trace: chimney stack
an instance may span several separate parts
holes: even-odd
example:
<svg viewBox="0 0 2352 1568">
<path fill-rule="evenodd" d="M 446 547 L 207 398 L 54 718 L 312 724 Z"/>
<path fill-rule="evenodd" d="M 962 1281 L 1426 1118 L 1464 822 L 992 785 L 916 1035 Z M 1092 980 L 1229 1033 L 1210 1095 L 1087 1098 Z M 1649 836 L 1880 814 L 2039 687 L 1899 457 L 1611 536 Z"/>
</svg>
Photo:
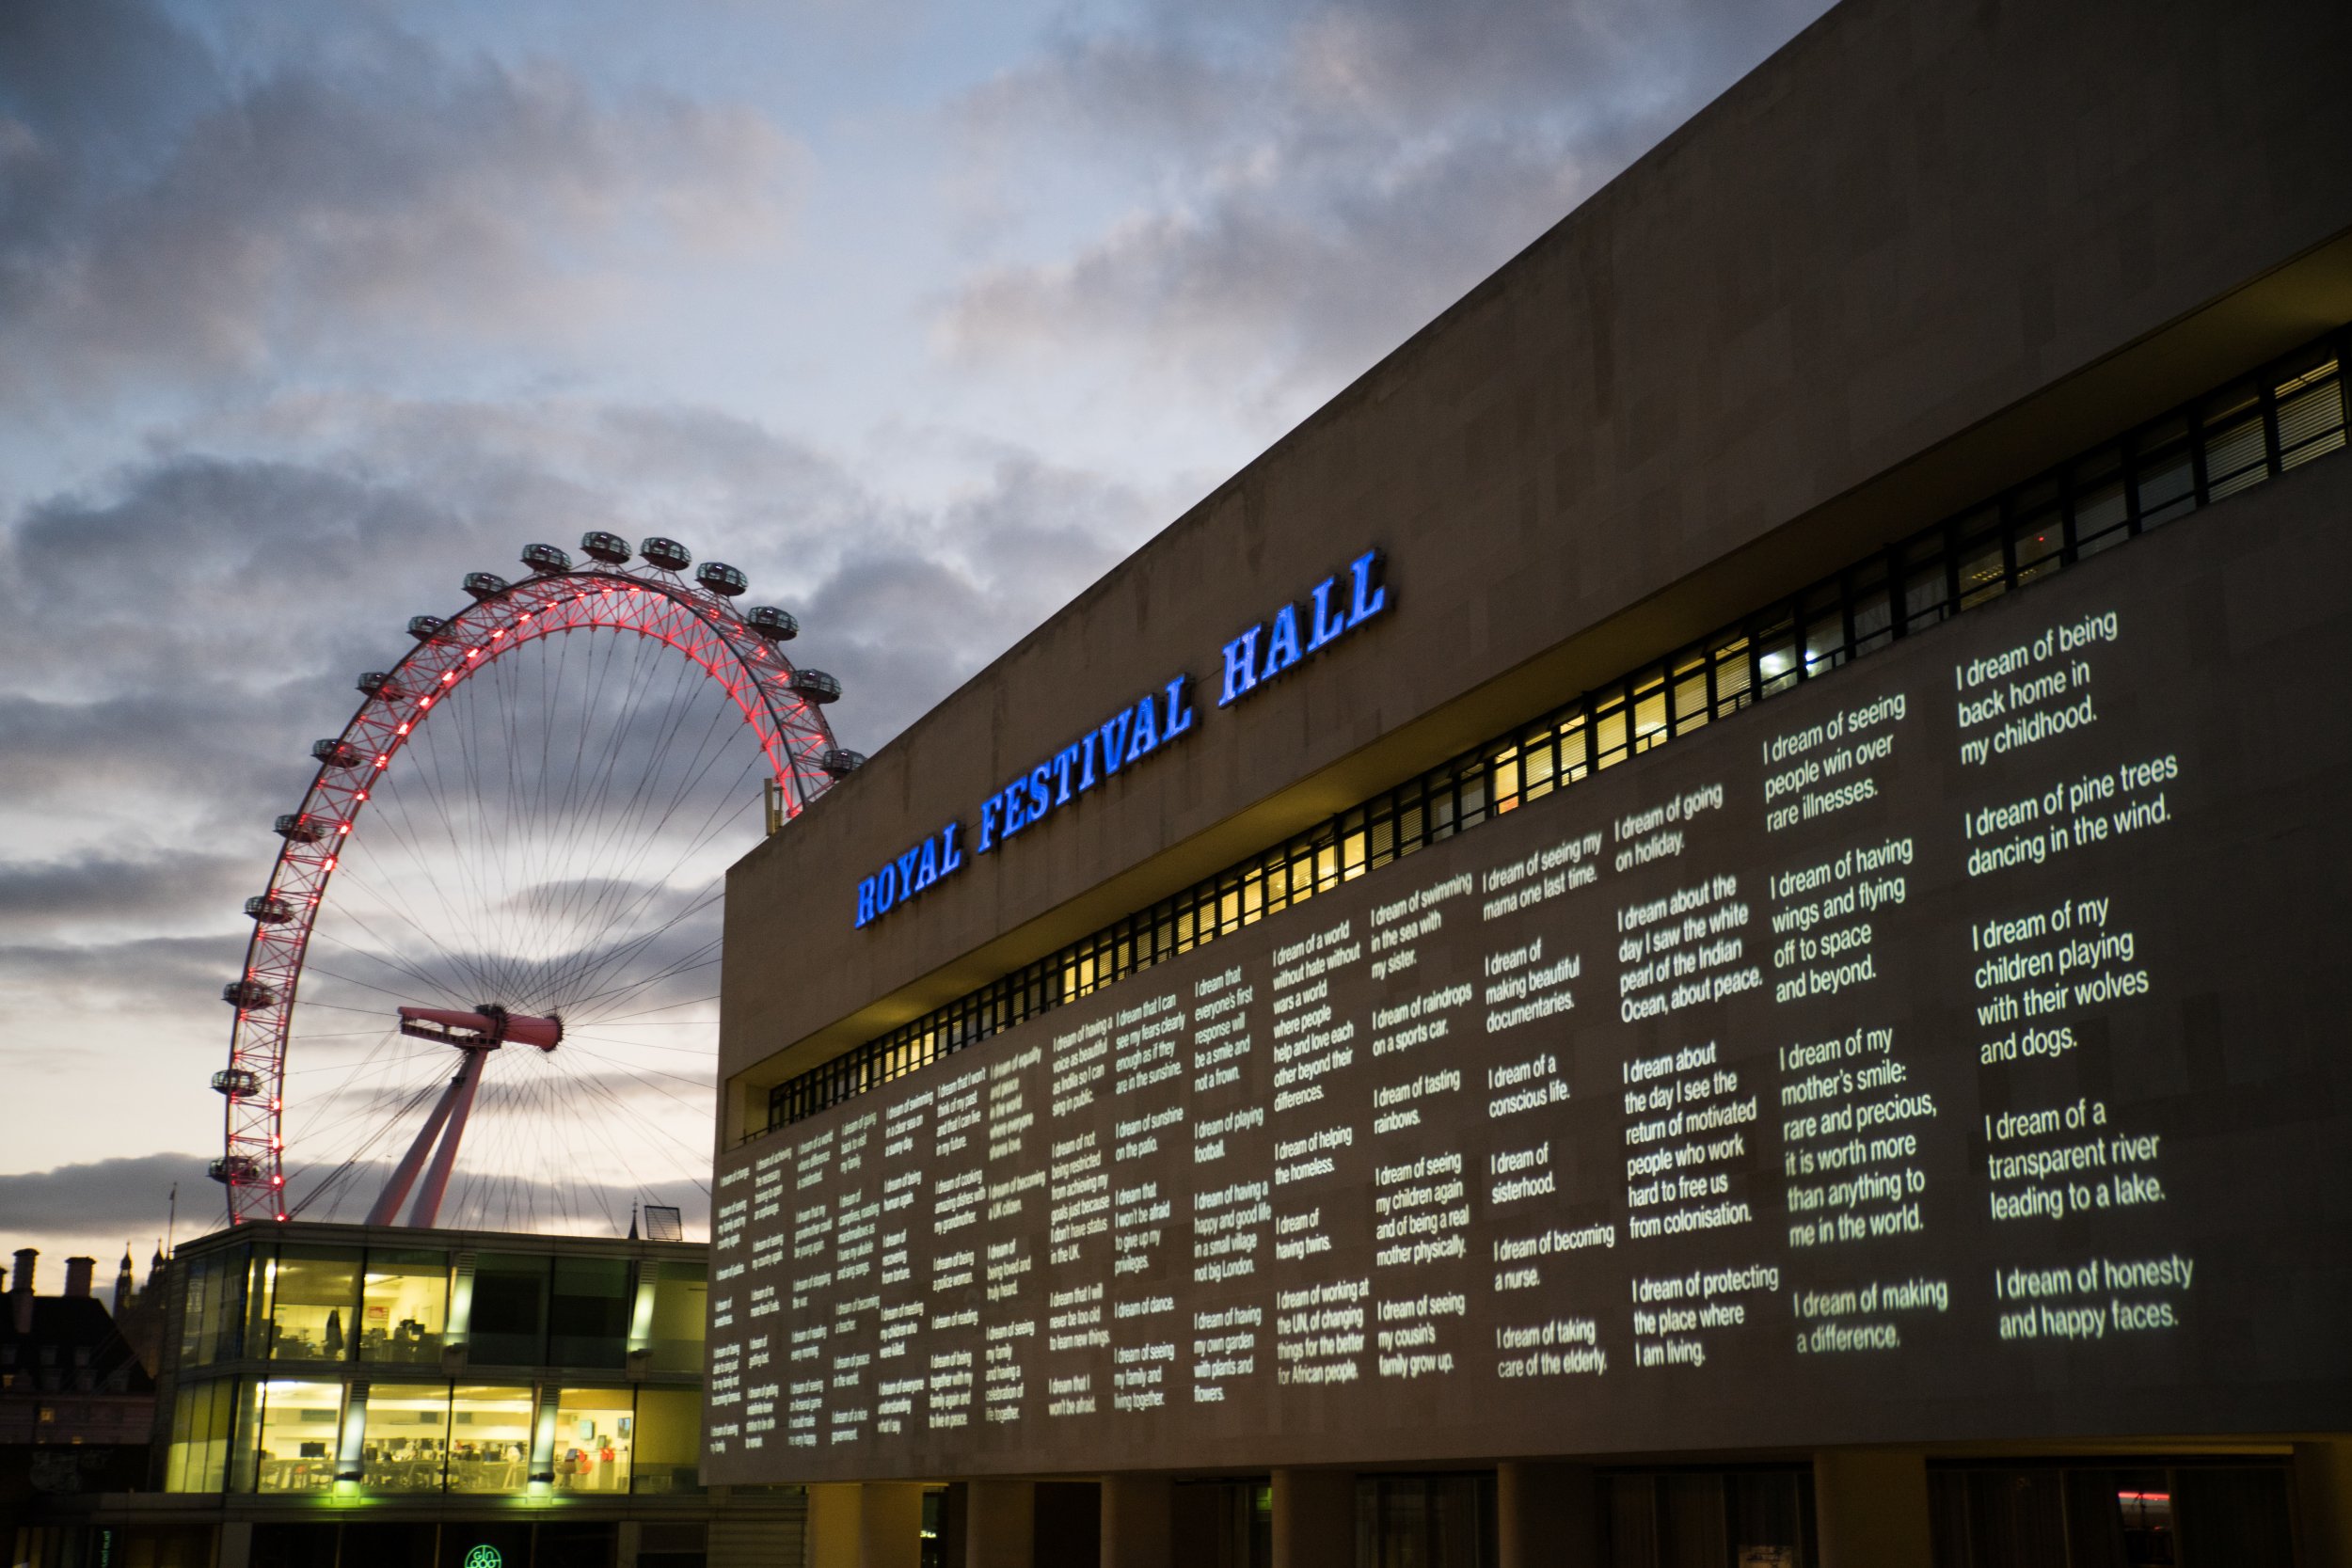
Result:
<svg viewBox="0 0 2352 1568">
<path fill-rule="evenodd" d="M 13 1283 L 9 1297 L 15 1331 L 20 1336 L 30 1334 L 34 1313 L 35 1268 L 39 1250 L 32 1248 L 21 1248 L 14 1253 Z"/>
<path fill-rule="evenodd" d="M 91 1297 L 94 1275 L 95 1259 L 85 1256 L 70 1258 L 66 1260 L 66 1279 L 63 1294 L 68 1297 L 84 1298 Z"/>
</svg>

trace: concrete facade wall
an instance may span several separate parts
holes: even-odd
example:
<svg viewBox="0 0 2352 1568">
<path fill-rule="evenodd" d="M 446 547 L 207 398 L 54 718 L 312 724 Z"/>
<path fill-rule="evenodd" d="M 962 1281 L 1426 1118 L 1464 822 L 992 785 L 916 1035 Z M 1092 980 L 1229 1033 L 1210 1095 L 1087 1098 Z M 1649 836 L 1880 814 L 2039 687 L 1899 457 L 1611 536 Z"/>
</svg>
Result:
<svg viewBox="0 0 2352 1568">
<path fill-rule="evenodd" d="M 883 751 L 814 811 L 739 863 L 728 885 L 723 1038 L 727 1142 L 757 1090 L 1172 891 L 1456 750 L 2352 315 L 2352 100 L 2343 91 L 2352 11 L 2314 1 L 2035 6 L 1959 0 L 1848 0 Z M 1217 713 L 1211 687 L 1196 732 L 866 930 L 850 928 L 857 880 L 1012 778 L 1180 669 L 1210 686 L 1220 643 L 1373 545 L 1388 552 L 1394 612 L 1240 707 Z"/>
</svg>

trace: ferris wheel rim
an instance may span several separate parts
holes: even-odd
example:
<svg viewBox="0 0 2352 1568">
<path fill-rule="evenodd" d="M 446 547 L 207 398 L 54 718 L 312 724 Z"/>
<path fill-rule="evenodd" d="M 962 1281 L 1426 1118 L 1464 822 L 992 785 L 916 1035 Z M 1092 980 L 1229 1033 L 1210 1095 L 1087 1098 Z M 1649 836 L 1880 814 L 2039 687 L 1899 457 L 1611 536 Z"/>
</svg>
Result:
<svg viewBox="0 0 2352 1568">
<path fill-rule="evenodd" d="M 608 562 L 551 571 L 534 564 L 533 576 L 486 591 L 467 580 L 475 601 L 450 618 L 418 617 L 409 626 L 418 642 L 395 662 L 335 736 L 319 744 L 320 762 L 292 819 L 298 832 L 315 820 L 326 825 L 312 837 L 284 836 L 262 894 L 246 903 L 254 923 L 240 974 L 225 993 L 234 1006 L 228 1067 L 213 1080 L 225 1098 L 223 1154 L 213 1172 L 224 1186 L 230 1224 L 289 1218 L 285 1189 L 284 1085 L 287 1056 L 309 949 L 328 884 L 374 787 L 443 699 L 506 655 L 560 632 L 582 630 L 630 634 L 669 646 L 720 685 L 757 739 L 787 819 L 797 817 L 861 758 L 838 749 L 821 705 L 839 693 L 832 678 L 796 665 L 733 606 L 732 594 L 695 585 L 659 566 L 640 573 Z"/>
</svg>

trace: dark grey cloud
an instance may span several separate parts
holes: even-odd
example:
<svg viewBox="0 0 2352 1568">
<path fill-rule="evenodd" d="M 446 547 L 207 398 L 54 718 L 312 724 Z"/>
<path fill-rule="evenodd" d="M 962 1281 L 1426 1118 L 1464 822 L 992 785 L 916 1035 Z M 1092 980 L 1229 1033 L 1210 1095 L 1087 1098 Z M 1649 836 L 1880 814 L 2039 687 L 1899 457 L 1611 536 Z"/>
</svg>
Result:
<svg viewBox="0 0 2352 1568">
<path fill-rule="evenodd" d="M 175 451 L 129 467 L 94 490 L 41 499 L 25 510 L 0 547 L 0 657 L 53 690 L 0 698 L 0 763 L 17 787 L 68 788 L 109 747 L 115 769 L 217 768 L 225 784 L 242 756 L 286 757 L 273 777 L 294 782 L 307 739 L 335 730 L 355 702 L 348 676 L 398 657 L 407 614 L 461 607 L 456 579 L 474 567 L 514 573 L 515 552 L 534 538 L 572 545 L 587 526 L 682 537 L 703 556 L 729 559 L 751 574 L 754 598 L 793 609 L 806 628 L 790 653 L 842 675 L 854 695 L 835 711 L 856 745 L 877 746 L 1106 569 L 1149 521 L 1148 502 L 1130 487 L 1021 454 L 1002 455 L 982 485 L 931 513 L 887 499 L 807 445 L 708 410 L 588 404 L 363 404 L 317 416 L 270 438 L 313 449 L 299 460 Z M 156 687 L 156 670 L 175 671 L 178 684 Z"/>
<path fill-rule="evenodd" d="M 202 1031 L 208 1050 L 226 1043 L 229 1014 L 214 998 L 234 973 L 243 943 L 237 938 L 178 936 L 82 943 L 30 942 L 0 943 L 0 1062 L 17 1076 L 80 1067 L 92 1047 L 83 1036 L 90 1022 L 115 1014 L 146 1015 L 166 1011 L 188 1015 L 217 1031 Z M 217 1015 L 202 1010 L 208 1001 Z"/>
<path fill-rule="evenodd" d="M 1591 0 L 1555 7 L 1480 0 L 1431 6 L 1409 0 L 1302 0 L 1274 7 L 1155 5 L 1127 32 L 1073 34 L 972 96 L 964 111 L 990 200 L 1017 203 L 1017 170 L 1050 147 L 1060 157 L 1112 166 L 1146 196 L 1085 242 L 1056 255 L 1008 261 L 978 272 L 951 299 L 943 321 L 947 342 L 972 358 L 1101 347 L 1251 392 L 1329 386 L 1362 368 L 1467 290 L 1825 8 L 1820 0 L 1727 5 L 1707 0 Z"/>
<path fill-rule="evenodd" d="M 132 177 L 197 116 L 219 101 L 223 88 L 216 61 L 201 43 L 144 0 L 24 0 L 0 8 L 0 105 L 43 138 L 63 141 L 119 178 Z"/>
<path fill-rule="evenodd" d="M 0 1254 L 29 1244 L 42 1251 L 39 1286 L 53 1293 L 62 1283 L 62 1259 L 77 1249 L 100 1259 L 103 1289 L 127 1241 L 142 1278 L 150 1253 L 169 1224 L 171 1187 L 179 1185 L 177 1241 L 219 1227 L 222 1190 L 204 1176 L 208 1155 L 169 1152 L 64 1164 L 46 1170 L 0 1176 L 0 1216 L 6 1216 Z M 665 1202 L 684 1209 L 691 1234 L 707 1233 L 707 1199 L 691 1181 L 658 1181 L 644 1188 L 631 1182 L 576 1177 L 564 1180 L 531 1180 L 495 1184 L 461 1179 L 453 1182 L 443 1224 L 504 1223 L 502 1215 L 534 1211 L 543 1222 L 567 1228 L 601 1227 L 610 1215 L 613 1234 L 625 1229 L 632 1202 Z M 362 1216 L 390 1167 L 389 1161 L 358 1165 L 307 1217 L 356 1220 Z"/>
<path fill-rule="evenodd" d="M 613 98 L 551 62 L 514 69 L 485 58 L 454 59 L 394 28 L 362 26 L 258 73 L 241 73 L 135 0 L 28 0 L 0 28 L 0 403 L 46 404 L 158 378 L 265 374 L 298 355 L 357 352 L 382 362 L 381 341 L 529 342 L 548 351 L 612 304 L 626 278 L 610 258 L 654 233 L 685 251 L 723 252 L 784 233 L 806 176 L 806 153 L 759 114 L 647 90 Z"/>
<path fill-rule="evenodd" d="M 183 924 L 190 914 L 217 914 L 232 906 L 241 889 L 259 882 L 251 863 L 243 858 L 183 850 L 136 858 L 90 852 L 48 861 L 0 863 L 0 931 L 33 929 L 47 930 L 93 924 L 144 927 Z"/>
<path fill-rule="evenodd" d="M 0 1215 L 6 1215 L 8 1235 L 0 1238 L 0 1251 L 28 1244 L 40 1246 L 48 1259 L 45 1290 L 55 1291 L 63 1275 L 50 1238 L 77 1242 L 104 1262 L 116 1262 L 126 1238 L 142 1271 L 155 1240 L 163 1236 L 168 1222 L 170 1186 L 181 1184 L 182 1237 L 209 1227 L 201 1217 L 217 1205 L 218 1189 L 204 1179 L 205 1156 L 183 1153 L 158 1153 L 67 1164 L 45 1170 L 0 1176 Z"/>
</svg>

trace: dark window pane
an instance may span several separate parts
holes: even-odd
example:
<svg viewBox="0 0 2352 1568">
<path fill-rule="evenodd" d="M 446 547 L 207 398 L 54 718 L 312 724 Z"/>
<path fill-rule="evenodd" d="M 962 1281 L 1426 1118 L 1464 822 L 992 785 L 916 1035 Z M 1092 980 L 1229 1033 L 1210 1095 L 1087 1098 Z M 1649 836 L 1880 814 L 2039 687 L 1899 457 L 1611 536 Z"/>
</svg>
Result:
<svg viewBox="0 0 2352 1568">
<path fill-rule="evenodd" d="M 551 1361 L 560 1366 L 618 1368 L 624 1363 L 628 1313 L 628 1267 L 626 1259 L 559 1258 L 555 1262 L 549 1316 Z"/>
<path fill-rule="evenodd" d="M 478 1260 L 473 1287 L 469 1333 L 469 1359 L 476 1364 L 528 1365 L 539 1363 L 545 1354 L 548 1259 L 539 1257 L 484 1254 Z"/>
</svg>

